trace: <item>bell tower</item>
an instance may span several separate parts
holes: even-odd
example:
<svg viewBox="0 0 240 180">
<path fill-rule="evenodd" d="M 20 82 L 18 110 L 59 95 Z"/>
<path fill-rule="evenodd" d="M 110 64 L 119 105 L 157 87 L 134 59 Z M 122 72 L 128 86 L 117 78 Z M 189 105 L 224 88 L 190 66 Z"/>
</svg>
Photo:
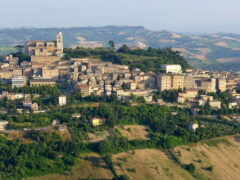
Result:
<svg viewBox="0 0 240 180">
<path fill-rule="evenodd" d="M 60 52 L 62 56 L 63 54 L 63 37 L 62 32 L 58 32 L 56 42 L 57 48 L 59 53 Z"/>
</svg>

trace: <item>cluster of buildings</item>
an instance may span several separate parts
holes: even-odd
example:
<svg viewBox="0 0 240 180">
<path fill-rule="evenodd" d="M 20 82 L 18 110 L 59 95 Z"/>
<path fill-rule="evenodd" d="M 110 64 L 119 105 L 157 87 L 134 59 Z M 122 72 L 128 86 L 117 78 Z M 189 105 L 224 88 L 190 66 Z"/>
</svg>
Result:
<svg viewBox="0 0 240 180">
<path fill-rule="evenodd" d="M 27 85 L 31 86 L 52 85 L 61 84 L 67 80 L 69 85 L 73 88 L 81 92 L 82 96 L 88 96 L 92 94 L 101 96 L 102 94 L 110 95 L 114 92 L 120 99 L 124 100 L 128 98 L 133 94 L 137 96 L 143 96 L 147 102 L 152 102 L 152 93 L 159 90 L 159 91 L 178 89 L 184 89 L 185 91 L 179 94 L 178 101 L 180 103 L 184 103 L 196 99 L 199 90 L 203 90 L 207 92 L 215 92 L 219 90 L 223 91 L 227 90 L 232 91 L 237 87 L 240 82 L 240 74 L 234 74 L 227 72 L 216 72 L 206 71 L 199 69 L 188 69 L 183 73 L 180 65 L 174 64 L 160 66 L 164 73 L 143 72 L 139 69 L 130 70 L 128 66 L 112 64 L 111 62 L 105 62 L 98 59 L 89 59 L 91 58 L 64 60 L 63 47 L 63 37 L 61 32 L 59 32 L 56 37 L 56 41 L 30 41 L 25 44 L 25 53 L 31 57 L 31 62 L 25 61 L 19 62 L 18 59 L 10 55 L 5 57 L 4 61 L 0 62 L 0 81 L 7 83 L 11 83 L 12 87 L 22 87 Z M 239 105 L 238 96 L 233 91 L 232 95 L 233 103 L 228 106 L 232 107 Z M 220 103 L 210 97 L 207 97 L 209 99 L 212 106 L 217 108 L 221 107 L 221 101 Z M 197 99 L 198 103 L 202 105 L 206 103 L 206 97 L 203 96 Z"/>
</svg>

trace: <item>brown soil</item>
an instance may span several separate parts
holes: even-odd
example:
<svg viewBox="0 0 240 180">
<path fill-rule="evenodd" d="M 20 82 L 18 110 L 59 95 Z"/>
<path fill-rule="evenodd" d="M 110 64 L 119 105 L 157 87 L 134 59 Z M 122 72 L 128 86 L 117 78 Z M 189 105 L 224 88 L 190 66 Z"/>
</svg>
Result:
<svg viewBox="0 0 240 180">
<path fill-rule="evenodd" d="M 123 136 L 128 138 L 128 140 L 133 140 L 138 139 L 147 140 L 149 139 L 149 135 L 147 131 L 148 127 L 147 126 L 139 125 L 125 125 L 123 128 L 118 126 L 118 127 L 115 128 L 119 129 Z"/>
<path fill-rule="evenodd" d="M 94 142 L 98 142 L 104 140 L 106 140 L 108 136 L 110 136 L 109 132 L 107 131 L 103 131 L 101 132 L 94 133 L 90 133 L 88 134 L 89 140 L 89 142 L 93 143 Z"/>
</svg>

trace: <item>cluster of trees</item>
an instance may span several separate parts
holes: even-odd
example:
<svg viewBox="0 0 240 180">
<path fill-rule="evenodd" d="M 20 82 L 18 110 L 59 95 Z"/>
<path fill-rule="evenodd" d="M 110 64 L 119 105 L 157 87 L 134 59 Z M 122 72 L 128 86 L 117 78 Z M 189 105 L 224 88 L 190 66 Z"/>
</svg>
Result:
<svg viewBox="0 0 240 180">
<path fill-rule="evenodd" d="M 154 92 L 153 99 L 153 100 L 157 101 L 158 98 L 162 98 L 164 101 L 169 102 L 177 102 L 178 94 L 179 92 L 183 92 L 182 91 L 181 89 L 177 90 L 169 90 L 159 91 L 155 93 Z"/>
<path fill-rule="evenodd" d="M 118 97 L 113 93 L 109 96 L 106 95 L 98 96 L 91 94 L 91 95 L 86 97 L 82 97 L 81 93 L 78 91 L 72 90 L 71 93 L 71 95 L 67 97 L 68 103 L 69 105 L 74 104 L 85 102 L 116 102 L 121 103 L 118 99 Z"/>
<path fill-rule="evenodd" d="M 35 142 L 31 144 L 24 144 L 17 140 L 10 141 L 0 135 L 0 155 L 1 153 L 0 161 L 0 179 L 12 179 L 10 178 L 19 179 L 31 176 L 40 176 L 47 173 L 60 173 L 67 170 L 70 170 L 71 166 L 73 166 L 75 162 L 75 158 L 80 151 L 85 149 L 85 146 L 80 146 L 71 141 L 63 141 L 59 134 L 53 133 L 48 134 L 41 132 L 33 132 L 29 134 L 29 138 L 32 138 Z"/>
<path fill-rule="evenodd" d="M 99 107 L 91 108 L 78 108 L 70 107 L 64 111 L 68 114 L 78 112 L 82 115 L 79 121 L 74 122 L 76 127 L 83 127 L 81 124 L 92 117 L 98 117 L 106 119 L 105 127 L 112 127 L 121 124 L 144 124 L 150 126 L 153 133 L 157 137 L 162 135 L 167 137 L 172 136 L 180 138 L 177 142 L 185 143 L 190 142 L 196 142 L 202 139 L 214 137 L 224 135 L 230 135 L 239 132 L 239 127 L 236 123 L 232 122 L 228 122 L 228 123 L 220 121 L 220 122 L 211 121 L 211 122 L 207 119 L 194 119 L 190 114 L 190 109 L 182 109 L 175 107 L 160 106 L 154 105 L 149 105 L 143 104 L 139 106 L 131 106 L 127 104 L 110 103 L 102 103 Z M 189 122 L 197 121 L 206 126 L 203 128 L 198 128 L 195 133 L 187 129 Z M 178 115 L 174 115 L 172 112 L 176 112 Z M 169 145 L 162 145 L 163 147 L 165 146 L 169 147 Z M 89 129 L 88 128 L 84 127 L 84 129 Z"/>
<path fill-rule="evenodd" d="M 35 86 L 29 87 L 31 86 L 26 86 L 18 88 L 12 88 L 11 85 L 1 84 L 0 85 L 0 91 L 8 91 L 10 93 L 15 93 L 32 94 L 39 94 L 45 97 L 49 95 L 59 95 L 59 88 L 56 86 L 44 85 L 46 86 Z"/>
<path fill-rule="evenodd" d="M 174 52 L 171 48 L 163 49 L 158 48 L 158 49 L 153 48 L 149 47 L 148 49 L 132 49 L 130 48 L 126 45 L 124 45 L 117 50 L 115 51 L 114 47 L 114 43 L 110 43 L 110 48 L 94 48 L 96 49 L 89 48 L 79 48 L 79 47 L 75 49 L 67 48 L 64 49 L 65 57 L 66 59 L 75 58 L 81 58 L 88 57 L 99 58 L 105 61 L 109 61 L 117 64 L 128 65 L 131 69 L 135 68 L 139 68 L 143 71 L 161 71 L 159 67 L 163 64 L 180 64 L 184 70 L 189 67 L 189 65 L 185 59 L 181 56 L 179 52 L 175 51 Z"/>
<path fill-rule="evenodd" d="M 31 59 L 31 57 L 24 53 L 24 45 L 16 45 L 15 48 L 15 53 L 12 53 L 13 57 L 14 57 L 18 58 L 19 64 L 24 61 L 30 61 Z"/>
<path fill-rule="evenodd" d="M 167 149 L 181 144 L 185 144 L 191 142 L 196 142 L 203 139 L 239 133 L 240 129 L 238 124 L 233 122 L 226 122 L 222 120 L 196 119 L 190 115 L 190 110 L 172 107 L 142 104 L 137 106 L 132 106 L 128 103 L 120 103 L 112 98 L 108 98 L 108 102 L 102 103 L 97 107 L 90 107 L 68 106 L 63 109 L 52 109 L 49 113 L 45 114 L 29 115 L 29 117 L 24 115 L 19 116 L 1 115 L 3 119 L 8 119 L 10 123 L 43 122 L 39 119 L 44 119 L 44 122 L 48 123 L 53 119 L 58 119 L 63 123 L 67 123 L 72 139 L 71 141 L 63 141 L 59 135 L 55 134 L 48 134 L 41 132 L 30 132 L 27 136 L 37 142 L 32 144 L 23 144 L 18 141 L 9 141 L 4 138 L 0 137 L 0 153 L 4 155 L 0 157 L 0 173 L 2 177 L 22 177 L 39 175 L 47 173 L 54 173 L 66 170 L 74 164 L 74 160 L 78 153 L 88 149 L 99 153 L 103 155 L 141 148 L 154 148 L 158 147 Z M 114 127 L 115 125 L 128 124 L 143 124 L 149 126 L 150 140 L 133 140 L 131 141 L 114 132 L 112 137 L 98 143 L 90 144 L 85 144 L 88 132 L 93 132 L 97 129 L 86 122 L 93 117 L 98 117 L 106 119 L 104 126 L 98 128 L 104 129 Z M 204 125 L 204 127 L 199 128 L 194 132 L 187 129 L 189 123 L 197 120 L 200 125 Z M 74 113 L 81 113 L 80 119 L 70 117 Z M 49 161 L 54 162 L 49 164 Z M 11 154 L 10 156 L 5 154 Z"/>
<path fill-rule="evenodd" d="M 9 116 L 5 119 L 7 119 L 9 123 L 8 126 L 9 129 L 21 129 L 25 128 L 40 127 L 47 126 L 51 124 L 51 119 L 49 115 L 44 113 L 40 113 L 42 114 L 32 114 L 28 115 L 24 114 L 15 116 Z"/>
</svg>

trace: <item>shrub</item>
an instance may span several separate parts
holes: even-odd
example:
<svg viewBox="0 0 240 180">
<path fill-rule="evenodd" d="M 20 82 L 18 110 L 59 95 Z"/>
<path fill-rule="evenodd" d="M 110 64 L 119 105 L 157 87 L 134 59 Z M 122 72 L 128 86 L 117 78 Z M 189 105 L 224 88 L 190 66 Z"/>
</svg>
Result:
<svg viewBox="0 0 240 180">
<path fill-rule="evenodd" d="M 136 168 L 132 168 L 132 172 L 136 173 Z"/>
<path fill-rule="evenodd" d="M 195 170 L 195 165 L 192 163 L 188 164 L 190 165 L 186 165 L 186 170 L 190 172 L 191 173 L 193 173 Z"/>
<path fill-rule="evenodd" d="M 123 174 L 125 175 L 120 175 L 118 179 L 119 180 L 129 180 L 131 179 L 127 176 L 129 175 Z"/>
<path fill-rule="evenodd" d="M 213 166 L 210 166 L 206 168 L 206 170 L 211 171 L 213 170 Z"/>
</svg>

